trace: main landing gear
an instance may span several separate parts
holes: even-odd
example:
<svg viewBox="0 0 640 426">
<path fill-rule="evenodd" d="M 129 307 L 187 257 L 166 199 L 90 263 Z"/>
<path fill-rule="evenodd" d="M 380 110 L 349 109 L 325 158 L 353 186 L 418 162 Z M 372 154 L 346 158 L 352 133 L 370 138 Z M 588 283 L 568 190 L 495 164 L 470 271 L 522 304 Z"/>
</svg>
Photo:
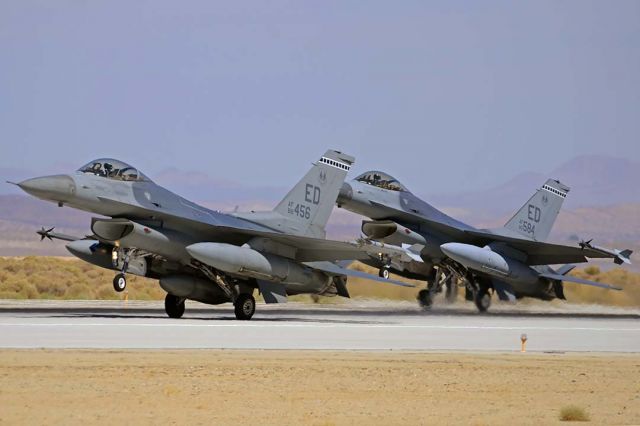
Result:
<svg viewBox="0 0 640 426">
<path fill-rule="evenodd" d="M 256 305 L 254 297 L 251 294 L 243 293 L 239 294 L 234 303 L 234 308 L 236 319 L 241 320 L 250 320 L 255 313 Z"/>
<path fill-rule="evenodd" d="M 491 295 L 488 288 L 484 286 L 480 285 L 479 289 L 476 292 L 474 298 L 474 302 L 479 311 L 484 313 L 488 310 L 491 304 Z"/>
<path fill-rule="evenodd" d="M 483 313 L 488 311 L 488 310 L 491 305 L 492 294 L 491 293 L 492 285 L 489 279 L 481 277 L 474 277 L 470 276 L 467 280 L 467 286 L 465 294 L 465 298 L 468 300 L 472 300 L 476 306 L 479 312 Z"/>
<path fill-rule="evenodd" d="M 421 307 L 425 310 L 429 310 L 432 307 L 433 303 L 433 293 L 430 288 L 426 288 L 428 289 L 423 289 L 419 291 L 417 298 L 420 306 Z M 431 285 L 427 286 L 431 288 Z"/>
<path fill-rule="evenodd" d="M 242 293 L 236 299 L 234 303 L 234 308 L 236 319 L 241 320 L 250 320 L 255 313 L 256 305 L 254 297 L 250 294 Z M 177 319 L 183 317 L 185 310 L 185 299 L 169 293 L 166 296 L 164 305 L 166 314 L 171 318 Z"/>
<path fill-rule="evenodd" d="M 417 298 L 420 306 L 425 310 L 429 310 L 432 306 L 436 294 L 442 292 L 444 287 L 446 287 L 445 300 L 449 303 L 453 303 L 457 297 L 457 284 L 455 275 L 441 267 L 434 269 L 431 275 L 427 280 L 427 288 L 419 291 Z"/>
<path fill-rule="evenodd" d="M 171 318 L 181 318 L 185 311 L 185 299 L 168 293 L 165 298 L 165 310 L 167 314 Z"/>
</svg>

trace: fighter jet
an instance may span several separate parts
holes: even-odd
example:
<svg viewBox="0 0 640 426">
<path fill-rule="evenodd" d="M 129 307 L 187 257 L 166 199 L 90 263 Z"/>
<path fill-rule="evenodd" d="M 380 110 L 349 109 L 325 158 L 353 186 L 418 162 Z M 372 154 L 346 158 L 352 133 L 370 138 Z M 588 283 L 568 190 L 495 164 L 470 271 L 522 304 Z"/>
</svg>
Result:
<svg viewBox="0 0 640 426">
<path fill-rule="evenodd" d="M 249 320 L 255 312 L 254 289 L 258 288 L 267 303 L 285 302 L 289 294 L 311 294 L 349 296 L 346 285 L 346 276 L 357 276 L 379 281 L 384 279 L 347 269 L 334 261 L 368 258 L 368 254 L 358 245 L 325 239 L 325 227 L 342 184 L 354 161 L 354 157 L 329 149 L 272 211 L 227 214 L 211 210 L 189 201 L 156 184 L 134 167 L 115 159 L 100 159 L 92 161 L 71 174 L 33 178 L 17 184 L 24 191 L 38 198 L 101 215 L 92 219 L 91 226 L 92 235 L 76 238 L 43 228 L 37 233 L 43 238 L 55 238 L 70 242 L 65 246 L 72 254 L 89 263 L 118 271 L 113 281 L 114 289 L 119 292 L 126 290 L 126 273 L 158 279 L 161 287 L 166 291 L 165 307 L 168 317 L 179 318 L 184 314 L 186 300 L 194 300 L 209 304 L 234 303 L 236 319 Z M 408 285 L 394 280 L 397 285 Z"/>
<path fill-rule="evenodd" d="M 362 232 L 368 239 L 391 244 L 418 244 L 423 247 L 419 255 L 431 272 L 422 276 L 428 280 L 427 288 L 419 292 L 418 299 L 422 307 L 429 308 L 432 304 L 435 293 L 441 291 L 443 284 L 452 289 L 458 278 L 465 282 L 467 299 L 473 299 L 479 311 L 484 312 L 491 306 L 491 292 L 495 292 L 501 300 L 514 301 L 525 296 L 547 300 L 555 298 L 564 299 L 563 282 L 594 286 L 608 289 L 621 290 L 616 287 L 567 275 L 574 267 L 574 263 L 586 262 L 588 258 L 613 258 L 617 264 L 629 263 L 630 250 L 610 250 L 584 243 L 577 247 L 547 243 L 547 238 L 570 188 L 558 181 L 549 179 L 501 229 L 476 229 L 449 216 L 417 197 L 392 176 L 380 171 L 368 171 L 342 186 L 337 202 L 338 206 L 372 219 L 363 221 Z M 548 266 L 569 263 L 557 269 Z M 389 264 L 379 263 L 382 268 L 390 268 Z"/>
</svg>

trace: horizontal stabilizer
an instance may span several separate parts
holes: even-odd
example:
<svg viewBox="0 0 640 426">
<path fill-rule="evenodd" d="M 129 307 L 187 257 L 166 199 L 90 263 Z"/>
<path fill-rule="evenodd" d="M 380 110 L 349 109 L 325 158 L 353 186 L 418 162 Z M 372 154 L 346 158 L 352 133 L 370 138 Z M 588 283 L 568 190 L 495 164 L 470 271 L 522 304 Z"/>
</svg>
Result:
<svg viewBox="0 0 640 426">
<path fill-rule="evenodd" d="M 602 283 L 587 280 L 579 278 L 573 276 L 554 274 L 549 273 L 547 274 L 541 274 L 541 278 L 542 277 L 553 280 L 565 282 L 569 282 L 579 284 L 592 286 L 607 289 L 621 291 L 622 288 Z"/>
<path fill-rule="evenodd" d="M 556 272 L 556 274 L 563 275 L 563 276 L 566 275 L 574 269 L 575 269 L 576 265 L 571 264 L 567 264 L 559 268 Z"/>
<path fill-rule="evenodd" d="M 395 280 L 382 278 L 363 272 L 341 267 L 331 262 L 308 262 L 304 264 L 313 268 L 333 275 L 344 276 L 350 276 L 390 284 L 406 287 L 414 288 L 415 285 Z"/>
</svg>

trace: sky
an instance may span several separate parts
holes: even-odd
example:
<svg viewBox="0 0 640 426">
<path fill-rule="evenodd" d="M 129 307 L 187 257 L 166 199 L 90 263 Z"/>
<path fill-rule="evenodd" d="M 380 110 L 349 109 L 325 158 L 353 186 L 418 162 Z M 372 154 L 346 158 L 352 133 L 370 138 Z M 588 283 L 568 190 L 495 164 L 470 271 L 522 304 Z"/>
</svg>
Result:
<svg viewBox="0 0 640 426">
<path fill-rule="evenodd" d="M 601 153 L 640 161 L 640 1 L 347 1 L 54 1 L 5 0 L 0 2 L 0 169 L 55 170 L 76 168 L 96 157 L 116 157 L 135 165 L 152 178 L 168 168 L 200 173 L 246 185 L 287 187 L 294 183 L 328 147 L 356 156 L 355 172 L 381 168 L 422 192 L 462 191 L 491 187 L 523 171 L 546 172 L 576 156 Z"/>
</svg>

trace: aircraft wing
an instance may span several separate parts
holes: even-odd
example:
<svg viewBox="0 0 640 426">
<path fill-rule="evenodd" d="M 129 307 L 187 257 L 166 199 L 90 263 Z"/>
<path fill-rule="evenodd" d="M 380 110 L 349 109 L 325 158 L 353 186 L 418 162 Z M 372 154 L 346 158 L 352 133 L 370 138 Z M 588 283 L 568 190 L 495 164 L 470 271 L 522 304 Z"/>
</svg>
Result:
<svg viewBox="0 0 640 426">
<path fill-rule="evenodd" d="M 540 276 L 545 278 L 558 281 L 569 282 L 579 284 L 592 286 L 602 288 L 619 291 L 623 290 L 622 288 L 598 282 L 591 281 L 572 276 L 564 275 L 549 273 L 545 273 Z"/>
<path fill-rule="evenodd" d="M 286 234 L 275 232 L 269 232 L 253 230 L 247 230 L 232 228 L 228 228 L 227 232 L 235 232 L 244 234 L 248 236 L 266 238 L 272 241 L 292 247 L 296 250 L 295 260 L 302 262 L 348 260 L 368 259 L 369 255 L 363 248 L 353 243 Z"/>
<path fill-rule="evenodd" d="M 142 222 L 151 220 L 168 225 L 174 229 L 183 229 L 193 234 L 201 236 L 203 242 L 216 238 L 225 238 L 240 246 L 255 237 L 265 238 L 274 242 L 293 248 L 295 252 L 294 259 L 301 262 L 322 261 L 353 260 L 366 259 L 370 256 L 361 246 L 352 243 L 288 234 L 280 232 L 217 212 L 208 212 L 200 217 L 185 216 L 162 209 L 157 210 L 137 206 L 133 207 L 112 199 L 100 197 L 101 202 L 125 212 L 122 216 L 133 217 Z"/>
<path fill-rule="evenodd" d="M 383 204 L 378 203 L 374 201 L 370 201 L 371 205 L 390 212 L 388 219 L 400 221 L 407 221 L 412 223 L 425 224 L 436 231 L 459 238 L 463 237 L 465 230 L 473 228 L 468 227 L 461 223 L 451 220 L 450 223 L 446 223 L 446 217 L 441 221 L 430 219 L 421 214 L 407 211 L 400 211 L 396 209 L 390 209 Z"/>
<path fill-rule="evenodd" d="M 386 279 L 363 272 L 345 268 L 330 262 L 306 262 L 305 265 L 333 275 L 350 276 L 375 281 L 396 285 L 406 287 L 414 288 L 415 285 L 391 279 Z"/>
<path fill-rule="evenodd" d="M 474 229 L 454 221 L 430 219 L 418 213 L 404 211 L 393 213 L 397 216 L 391 219 L 407 220 L 424 224 L 437 231 L 453 237 L 458 242 L 483 246 L 495 242 L 501 242 L 527 255 L 527 265 L 541 265 L 567 263 L 582 263 L 587 262 L 589 258 L 612 258 L 616 263 L 623 262 L 628 262 L 628 257 L 631 252 L 627 250 L 617 253 L 588 245 L 577 247 L 547 243 L 539 241 L 517 238 Z M 382 208 L 387 208 L 382 204 L 371 202 L 375 206 Z"/>
<path fill-rule="evenodd" d="M 464 231 L 469 238 L 471 243 L 478 245 L 485 245 L 494 242 L 501 242 L 506 244 L 510 247 L 527 255 L 527 259 L 525 263 L 529 265 L 541 265 L 567 263 L 583 263 L 588 261 L 588 258 L 615 258 L 613 254 L 593 249 L 587 247 L 583 248 L 522 239 L 499 235 L 481 231 Z"/>
</svg>

